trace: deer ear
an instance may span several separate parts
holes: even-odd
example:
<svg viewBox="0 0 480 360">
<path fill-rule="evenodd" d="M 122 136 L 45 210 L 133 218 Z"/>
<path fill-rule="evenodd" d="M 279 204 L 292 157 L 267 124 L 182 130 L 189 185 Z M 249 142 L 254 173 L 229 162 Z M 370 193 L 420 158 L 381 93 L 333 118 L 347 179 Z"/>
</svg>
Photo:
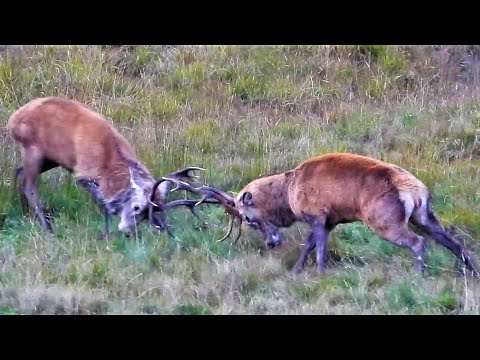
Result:
<svg viewBox="0 0 480 360">
<path fill-rule="evenodd" d="M 252 197 L 253 197 L 251 193 L 249 192 L 245 192 L 242 197 L 242 201 L 244 205 L 248 206 L 252 206 L 253 204 Z"/>
<path fill-rule="evenodd" d="M 130 181 L 130 187 L 136 190 L 142 189 L 136 181 L 137 173 L 135 169 L 132 169 L 132 167 L 129 167 Z"/>
</svg>

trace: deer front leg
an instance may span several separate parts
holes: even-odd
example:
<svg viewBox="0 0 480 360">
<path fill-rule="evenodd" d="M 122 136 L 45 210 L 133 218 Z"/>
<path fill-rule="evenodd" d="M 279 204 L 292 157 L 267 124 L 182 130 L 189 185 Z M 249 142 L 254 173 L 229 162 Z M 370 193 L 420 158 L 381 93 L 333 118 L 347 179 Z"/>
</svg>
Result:
<svg viewBox="0 0 480 360">
<path fill-rule="evenodd" d="M 301 254 L 299 258 L 293 267 L 292 270 L 293 273 L 297 274 L 301 273 L 303 269 L 309 254 L 313 251 L 316 245 L 316 243 L 313 231 L 312 231 L 309 236 L 302 250 Z"/>
<path fill-rule="evenodd" d="M 309 216 L 304 220 L 311 226 L 311 232 L 303 248 L 299 258 L 292 269 L 293 272 L 298 274 L 302 271 L 309 254 L 316 248 L 316 254 L 319 274 L 323 276 L 325 269 L 325 261 L 327 250 L 328 237 L 331 229 L 326 229 L 326 216 Z"/>
<path fill-rule="evenodd" d="M 316 250 L 318 270 L 319 275 L 324 275 L 325 271 L 325 262 L 327 250 L 328 239 L 329 233 L 326 228 L 322 225 L 314 225 L 312 234 L 315 240 L 316 246 Z"/>
<path fill-rule="evenodd" d="M 93 198 L 103 214 L 104 218 L 104 226 L 102 236 L 104 239 L 108 239 L 110 234 L 109 227 L 109 219 L 110 215 L 107 207 L 104 202 L 104 197 L 100 189 L 98 184 L 93 179 L 87 178 L 77 178 L 76 183 L 90 194 Z"/>
</svg>

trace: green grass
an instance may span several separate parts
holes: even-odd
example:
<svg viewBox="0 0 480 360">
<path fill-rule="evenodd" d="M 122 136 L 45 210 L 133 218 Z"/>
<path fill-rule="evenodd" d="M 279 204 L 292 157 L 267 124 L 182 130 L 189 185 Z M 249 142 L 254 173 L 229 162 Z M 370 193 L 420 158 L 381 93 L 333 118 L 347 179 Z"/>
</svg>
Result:
<svg viewBox="0 0 480 360">
<path fill-rule="evenodd" d="M 0 312 L 10 314 L 177 314 L 196 315 L 219 314 L 478 314 L 480 289 L 477 280 L 461 276 L 456 258 L 433 242 L 428 242 L 427 277 L 419 278 L 414 271 L 411 254 L 376 237 L 361 223 L 341 225 L 332 233 L 329 246 L 327 277 L 318 278 L 314 255 L 308 260 L 305 272 L 296 276 L 289 271 L 298 257 L 303 241 L 308 235 L 308 226 L 298 224 L 284 231 L 287 240 L 281 249 L 264 251 L 260 234 L 244 226 L 243 236 L 235 246 L 215 241 L 225 234 L 228 219 L 221 208 L 205 207 L 196 219 L 184 209 L 173 210 L 168 218 L 177 238 L 154 234 L 144 225 L 135 237 L 127 239 L 116 232 L 108 242 L 97 240 L 102 227 L 102 218 L 93 201 L 59 168 L 41 176 L 41 199 L 55 214 L 55 235 L 45 234 L 31 217 L 22 215 L 17 196 L 12 187 L 13 170 L 20 164 L 19 151 L 5 130 L 7 119 L 19 106 L 36 97 L 52 95 L 65 96 L 84 102 L 106 116 L 135 147 L 140 157 L 156 176 L 190 165 L 206 168 L 202 180 L 233 193 L 257 177 L 289 169 L 311 156 L 329 152 L 352 152 L 380 158 L 407 168 L 432 190 L 434 207 L 444 225 L 480 259 L 480 109 L 475 65 L 463 71 L 456 65 L 475 48 L 464 46 L 449 47 L 449 52 L 457 61 L 446 64 L 446 53 L 429 46 L 352 46 L 42 46 L 0 50 L 0 274 Z"/>
</svg>

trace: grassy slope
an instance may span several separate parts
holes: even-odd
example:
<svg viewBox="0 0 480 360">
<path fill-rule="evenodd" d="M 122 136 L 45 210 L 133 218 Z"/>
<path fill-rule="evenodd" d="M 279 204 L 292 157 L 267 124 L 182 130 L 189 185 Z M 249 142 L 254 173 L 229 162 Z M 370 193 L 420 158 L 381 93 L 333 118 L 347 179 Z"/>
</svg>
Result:
<svg viewBox="0 0 480 360">
<path fill-rule="evenodd" d="M 424 280 L 416 277 L 409 252 L 380 240 L 360 223 L 338 226 L 330 241 L 328 278 L 317 278 L 313 256 L 305 273 L 295 277 L 287 271 L 296 258 L 309 229 L 301 224 L 285 231 L 288 242 L 279 250 L 264 252 L 259 234 L 247 229 L 236 246 L 215 242 L 226 230 L 227 218 L 220 208 L 205 209 L 197 220 L 180 208 L 172 212 L 171 221 L 179 240 L 154 235 L 146 228 L 130 241 L 117 234 L 109 243 L 95 240 L 101 228 L 101 216 L 87 195 L 75 187 L 70 177 L 58 169 L 42 175 L 41 199 L 55 212 L 56 235 L 46 235 L 30 218 L 22 217 L 11 183 L 13 170 L 19 163 L 18 151 L 4 130 L 9 114 L 34 97 L 53 95 L 67 96 L 85 102 L 109 118 L 135 146 L 140 156 L 156 176 L 190 164 L 206 168 L 204 181 L 233 192 L 258 176 L 285 170 L 312 155 L 335 151 L 348 151 L 377 157 L 403 166 L 424 181 L 434 194 L 434 206 L 444 224 L 452 229 L 458 238 L 480 258 L 480 107 L 478 103 L 478 47 L 386 47 L 382 46 L 194 47 L 144 46 L 131 47 L 7 47 L 0 50 L 0 212 L 8 216 L 0 232 L 0 310 L 27 313 L 166 313 L 170 314 L 291 313 L 367 314 L 384 313 L 479 313 L 479 283 L 458 273 L 458 262 L 435 243 L 428 246 L 428 275 Z"/>
</svg>

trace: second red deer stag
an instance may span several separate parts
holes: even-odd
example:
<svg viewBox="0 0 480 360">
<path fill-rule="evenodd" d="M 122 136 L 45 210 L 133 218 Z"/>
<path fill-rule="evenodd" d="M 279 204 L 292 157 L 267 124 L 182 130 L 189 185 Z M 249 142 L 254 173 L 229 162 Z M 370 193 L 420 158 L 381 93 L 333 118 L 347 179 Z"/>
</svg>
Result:
<svg viewBox="0 0 480 360">
<path fill-rule="evenodd" d="M 180 205 L 188 206 L 193 211 L 195 200 L 178 200 L 165 204 L 166 197 L 170 186 L 168 182 L 153 191 L 153 186 L 156 180 L 138 159 L 133 148 L 121 134 L 102 116 L 86 106 L 76 101 L 57 97 L 47 97 L 33 100 L 19 108 L 9 119 L 8 128 L 21 151 L 23 165 L 17 169 L 16 175 L 20 180 L 20 186 L 24 203 L 28 203 L 35 213 L 44 229 L 52 232 L 52 225 L 43 212 L 36 188 L 36 181 L 41 173 L 60 166 L 74 174 L 77 184 L 91 194 L 104 215 L 104 235 L 109 236 L 109 215 L 119 215 L 120 219 L 118 229 L 125 234 L 130 235 L 137 224 L 148 218 L 151 225 L 158 229 L 165 230 L 171 235 L 163 217 L 164 211 Z M 175 179 L 192 178 L 190 171 L 202 169 L 194 167 L 188 167 L 168 175 Z"/>
<path fill-rule="evenodd" d="M 300 164 L 294 169 L 280 174 L 259 178 L 246 185 L 235 198 L 213 187 L 195 187 L 187 183 L 174 179 L 169 179 L 177 184 L 176 189 L 187 190 L 204 196 L 198 203 L 213 197 L 224 206 L 226 211 L 232 215 L 231 226 L 227 236 L 231 233 L 234 218 L 239 218 L 240 222 L 245 221 L 253 228 L 262 231 L 267 247 L 277 247 L 283 242 L 278 229 L 291 226 L 296 220 L 310 224 L 311 232 L 293 269 L 297 273 L 302 271 L 308 255 L 316 248 L 316 256 L 320 275 L 324 272 L 329 234 L 338 224 L 361 221 L 380 237 L 398 246 L 411 249 L 416 269 L 423 274 L 424 270 L 425 239 L 408 227 L 409 223 L 422 229 L 440 244 L 448 249 L 465 264 L 466 268 L 478 275 L 478 268 L 475 261 L 459 242 L 447 234 L 434 213 L 431 204 L 431 197 L 425 185 L 411 174 L 398 166 L 364 156 L 342 153 L 335 153 L 315 157 Z M 155 185 L 161 184 L 161 179 Z"/>
</svg>

